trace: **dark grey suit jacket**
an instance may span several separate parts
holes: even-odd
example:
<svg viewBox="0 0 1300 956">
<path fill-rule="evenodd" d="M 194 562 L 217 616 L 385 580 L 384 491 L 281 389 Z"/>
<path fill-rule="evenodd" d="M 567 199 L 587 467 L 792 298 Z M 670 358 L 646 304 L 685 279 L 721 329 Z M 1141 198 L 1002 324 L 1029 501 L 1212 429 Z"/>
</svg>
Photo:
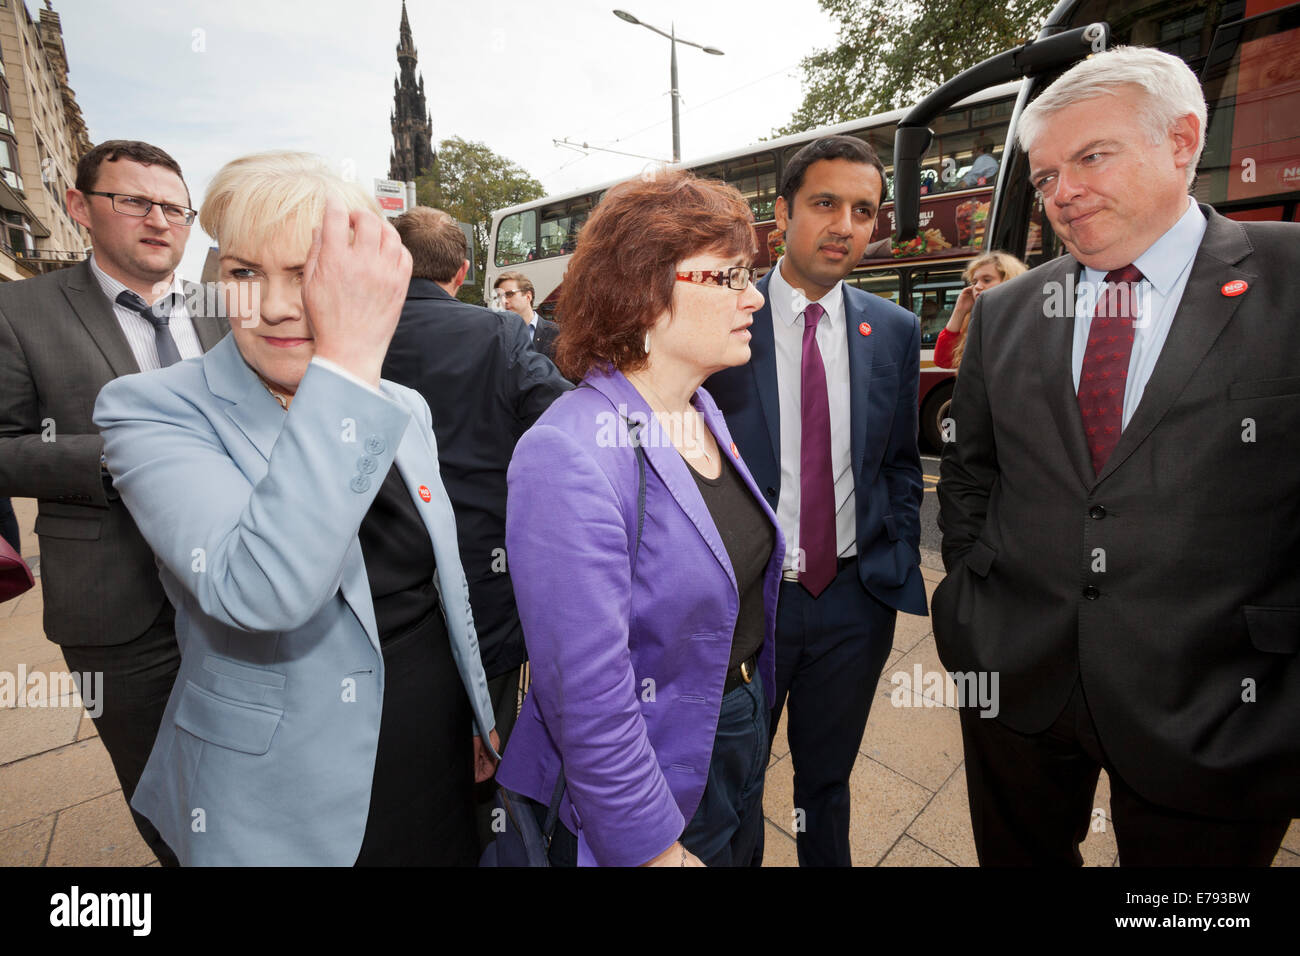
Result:
<svg viewBox="0 0 1300 956">
<path fill-rule="evenodd" d="M 555 344 L 559 329 L 558 324 L 551 320 L 538 315 L 537 327 L 533 341 L 533 348 L 553 361 L 555 360 Z"/>
<path fill-rule="evenodd" d="M 1300 224 L 1232 222 L 1201 206 L 1209 223 L 1171 329 L 1140 403 L 1100 476 L 1093 473 L 1072 379 L 1073 290 L 1063 296 L 1067 315 L 1054 319 L 1045 312 L 1044 299 L 1080 269 L 1075 259 L 1065 255 L 979 297 L 953 399 L 955 440 L 945 448 L 938 488 L 946 577 L 932 598 L 933 622 L 941 660 L 950 671 L 997 671 L 1001 720 L 1019 733 L 1043 732 L 1059 714 L 1080 678 L 1106 754 L 1125 781 L 1145 797 L 1166 807 L 1223 818 L 1278 818 L 1300 816 L 1300 434 L 1300 321 L 1294 296 L 1300 269 Z M 1247 282 L 1245 294 L 1225 295 L 1226 282 Z"/>
<path fill-rule="evenodd" d="M 126 339 L 87 261 L 43 276 L 0 285 L 0 495 L 40 499 L 35 531 L 40 535 L 45 634 L 54 642 L 66 645 L 115 645 L 134 639 L 152 624 L 165 600 L 153 555 L 115 492 L 101 479 L 100 460 L 103 444 L 91 416 L 100 388 L 115 377 L 140 371 Z M 209 350 L 230 328 L 224 318 L 191 316 L 202 347 Z"/>
</svg>

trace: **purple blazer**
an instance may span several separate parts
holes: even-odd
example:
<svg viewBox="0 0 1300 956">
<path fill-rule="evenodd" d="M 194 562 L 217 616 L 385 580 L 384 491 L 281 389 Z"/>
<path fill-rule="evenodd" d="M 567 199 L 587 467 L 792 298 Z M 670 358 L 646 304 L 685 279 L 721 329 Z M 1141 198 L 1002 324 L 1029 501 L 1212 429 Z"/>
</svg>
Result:
<svg viewBox="0 0 1300 956">
<path fill-rule="evenodd" d="M 700 801 L 706 783 L 739 603 L 737 587 L 727 552 L 686 464 L 638 392 L 620 372 L 589 373 L 582 387 L 562 395 L 519 441 L 508 472 L 507 555 L 531 663 L 532 686 L 496 777 L 503 786 L 549 804 L 562 761 L 568 784 L 560 818 L 578 837 L 578 865 L 639 866 L 677 841 Z M 692 401 L 775 530 L 775 546 L 764 576 L 766 636 L 758 664 L 770 705 L 774 683 L 775 615 L 785 544 L 775 517 L 737 452 L 718 408 L 702 387 Z M 635 574 L 631 571 L 638 521 L 638 466 L 623 417 L 646 423 L 641 432 L 647 458 L 645 516 Z"/>
</svg>

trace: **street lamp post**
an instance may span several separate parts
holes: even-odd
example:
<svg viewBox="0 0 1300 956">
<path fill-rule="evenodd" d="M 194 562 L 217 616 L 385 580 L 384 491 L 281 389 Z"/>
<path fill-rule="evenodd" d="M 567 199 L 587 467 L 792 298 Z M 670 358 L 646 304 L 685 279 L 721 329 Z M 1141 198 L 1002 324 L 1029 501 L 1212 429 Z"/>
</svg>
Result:
<svg viewBox="0 0 1300 956">
<path fill-rule="evenodd" d="M 670 74 L 673 156 L 673 163 L 680 162 L 681 155 L 680 146 L 679 95 L 677 57 L 676 49 L 678 43 L 698 48 L 711 55 L 725 55 L 720 49 L 695 43 L 677 37 L 675 33 L 675 24 L 670 24 L 670 32 L 665 32 L 649 24 L 645 23 L 626 11 L 617 9 L 612 12 L 619 18 L 629 23 L 642 26 L 670 40 L 671 47 Z"/>
</svg>

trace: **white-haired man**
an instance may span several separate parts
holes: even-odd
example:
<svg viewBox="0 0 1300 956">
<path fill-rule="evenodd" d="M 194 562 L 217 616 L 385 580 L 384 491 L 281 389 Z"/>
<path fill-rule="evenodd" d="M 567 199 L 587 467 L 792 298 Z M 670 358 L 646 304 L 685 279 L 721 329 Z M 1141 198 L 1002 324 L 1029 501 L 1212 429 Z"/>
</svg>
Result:
<svg viewBox="0 0 1300 956">
<path fill-rule="evenodd" d="M 938 490 L 947 576 L 932 600 L 939 655 L 950 672 L 999 674 L 997 716 L 965 706 L 961 714 L 973 829 L 981 864 L 1078 865 L 1101 768 L 1110 776 L 1110 814 L 1122 864 L 1269 864 L 1300 804 L 1300 473 L 1294 466 L 1294 441 L 1300 426 L 1300 381 L 1293 368 L 1300 341 L 1293 288 L 1300 271 L 1300 224 L 1231 222 L 1187 196 L 1205 137 L 1206 109 L 1197 80 L 1181 60 L 1151 49 L 1120 48 L 1075 65 L 1027 108 L 1017 131 L 1048 218 L 1069 253 L 979 297 L 954 398 L 955 440 L 945 450 Z"/>
</svg>

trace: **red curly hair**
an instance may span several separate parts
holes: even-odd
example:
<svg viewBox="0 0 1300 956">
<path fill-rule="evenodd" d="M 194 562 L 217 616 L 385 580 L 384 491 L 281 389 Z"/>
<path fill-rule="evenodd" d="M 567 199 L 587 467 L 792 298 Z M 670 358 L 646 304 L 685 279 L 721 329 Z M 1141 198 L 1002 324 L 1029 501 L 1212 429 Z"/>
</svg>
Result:
<svg viewBox="0 0 1300 956">
<path fill-rule="evenodd" d="M 645 335 L 673 300 L 676 264 L 703 252 L 754 259 L 758 249 L 750 207 L 735 188 L 717 180 L 702 180 L 685 171 L 669 171 L 650 178 L 632 180 L 616 185 L 607 192 L 583 227 L 566 273 L 556 311 L 561 323 L 556 343 L 556 362 L 562 374 L 575 381 L 600 364 L 628 372 L 644 366 L 647 358 L 644 348 Z"/>
</svg>

